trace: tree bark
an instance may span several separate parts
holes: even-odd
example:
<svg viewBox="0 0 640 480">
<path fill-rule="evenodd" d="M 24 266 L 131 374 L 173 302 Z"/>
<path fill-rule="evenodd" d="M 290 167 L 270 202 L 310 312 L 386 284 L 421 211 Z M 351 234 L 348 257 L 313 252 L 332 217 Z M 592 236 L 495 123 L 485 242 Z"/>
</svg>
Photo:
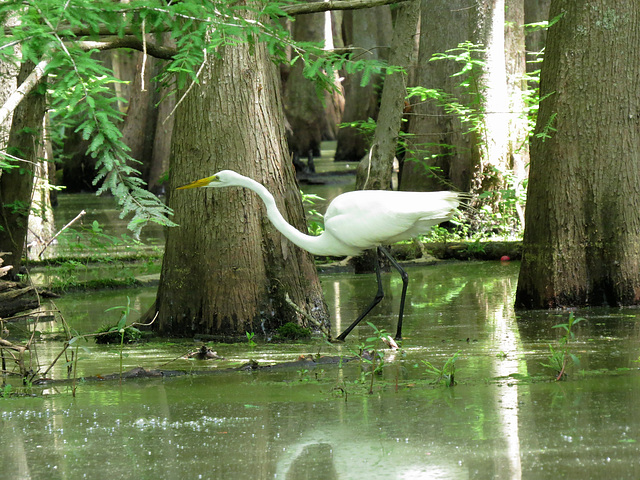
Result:
<svg viewBox="0 0 640 480">
<path fill-rule="evenodd" d="M 170 200 L 179 227 L 168 230 L 166 246 L 156 304 L 159 315 L 154 327 L 162 334 L 188 336 L 196 334 L 239 335 L 252 331 L 265 332 L 290 321 L 305 325 L 306 319 L 286 302 L 287 295 L 301 309 L 322 324 L 328 324 L 328 315 L 312 257 L 286 240 L 270 223 L 261 200 L 251 191 L 238 188 L 217 189 L 205 188 L 171 193 Z M 198 84 L 189 92 L 177 108 L 171 159 L 170 189 L 227 168 L 233 169 L 262 183 L 272 192 L 284 216 L 297 228 L 305 230 L 304 212 L 294 174 L 288 158 L 283 127 L 283 115 L 276 71 L 263 44 L 244 44 L 222 49 L 218 58 L 207 58 Z"/>
<path fill-rule="evenodd" d="M 419 102 L 411 99 L 412 108 L 409 118 L 409 152 L 402 166 L 400 186 L 401 190 L 429 191 L 452 187 L 462 191 L 469 191 L 471 187 L 471 180 L 478 154 L 474 147 L 471 136 L 463 134 L 464 130 L 459 119 L 453 115 L 448 114 L 434 101 Z M 466 0 L 423 0 L 421 8 L 420 37 L 418 65 L 416 72 L 416 84 L 428 88 L 439 88 L 465 101 L 470 101 L 458 86 L 460 78 L 451 76 L 459 71 L 459 66 L 449 61 L 430 61 L 433 55 L 455 48 L 462 42 L 469 40 L 473 27 L 476 23 Z"/>
<path fill-rule="evenodd" d="M 522 100 L 525 69 L 523 20 L 523 0 L 477 0 L 473 9 L 467 8 L 464 1 L 441 1 L 427 1 L 428 6 L 423 5 L 422 32 L 421 38 L 418 81 L 421 86 L 438 89 L 455 98 L 472 113 L 473 120 L 463 124 L 459 115 L 442 107 L 440 100 L 431 100 L 414 106 L 408 133 L 413 135 L 409 150 L 413 153 L 407 156 L 402 168 L 401 190 L 436 190 L 450 187 L 474 193 L 474 214 L 470 217 L 472 227 L 478 231 L 501 229 L 507 234 L 520 229 L 519 221 L 496 223 L 495 218 L 518 218 L 517 211 L 508 211 L 512 206 L 510 193 L 505 203 L 504 192 L 516 192 L 525 178 L 528 155 L 526 144 L 526 123 Z M 468 40 L 485 51 L 470 52 L 471 60 L 484 65 L 455 61 L 450 58 L 430 61 L 434 54 L 443 53 Z M 465 89 L 460 84 L 466 80 L 469 86 Z"/>
<path fill-rule="evenodd" d="M 640 210 L 638 202 L 640 187 L 640 119 L 637 93 L 640 89 L 640 57 L 636 54 L 640 48 L 640 4 L 636 2 L 619 2 L 612 0 L 553 0 L 549 16 L 564 15 L 547 33 L 547 45 L 541 75 L 541 98 L 551 95 L 541 103 L 531 151 L 531 162 L 522 263 L 516 297 L 516 306 L 522 308 L 547 308 L 590 305 L 635 305 L 640 303 Z"/>
<path fill-rule="evenodd" d="M 527 72 L 532 72 L 540 68 L 540 63 L 531 62 L 536 59 L 537 55 L 543 51 L 546 40 L 546 29 L 539 28 L 531 32 L 526 35 Z M 550 0 L 524 0 L 524 6 L 525 24 L 533 24 L 549 20 L 549 12 Z"/>
<path fill-rule="evenodd" d="M 392 21 L 389 6 L 382 6 L 373 8 L 344 13 L 343 26 L 345 33 L 345 44 L 361 48 L 363 52 L 362 58 L 369 59 L 388 59 L 388 48 L 391 42 Z M 377 119 L 381 79 L 380 75 L 372 75 L 370 80 L 365 86 L 361 86 L 362 72 L 351 75 L 346 75 L 343 83 L 345 90 L 345 104 L 343 116 L 343 123 L 359 121 L 365 121 L 370 118 Z M 335 161 L 357 161 L 361 160 L 369 148 L 371 139 L 366 137 L 355 128 L 351 127 L 341 128 L 338 134 Z"/>
<path fill-rule="evenodd" d="M 292 130 L 288 140 L 289 148 L 294 155 L 305 158 L 310 154 L 316 157 L 320 155 L 320 147 L 326 122 L 324 106 L 313 81 L 304 77 L 303 72 L 304 65 L 302 61 L 297 61 L 291 68 L 284 89 L 284 110 Z M 322 43 L 324 39 L 325 13 L 310 14 L 298 16 L 292 24 L 292 36 L 295 41 Z"/>
<path fill-rule="evenodd" d="M 157 108 L 157 121 L 155 127 L 154 143 L 153 148 L 150 168 L 149 172 L 148 189 L 157 194 L 164 192 L 166 194 L 164 183 L 169 167 L 169 159 L 170 155 L 172 134 L 175 116 L 171 113 L 175 106 L 176 100 L 174 95 L 168 95 L 168 88 L 162 87 L 160 96 L 164 98 Z"/>
<path fill-rule="evenodd" d="M 335 84 L 336 90 L 331 92 L 327 91 L 324 92 L 325 104 L 326 128 L 323 134 L 324 140 L 336 140 L 339 130 L 339 125 L 342 121 L 345 103 L 344 94 L 344 88 L 340 79 L 339 72 L 335 72 Z M 344 47 L 342 27 L 344 13 L 340 11 L 325 12 L 325 22 L 330 22 L 331 30 L 331 38 L 327 40 L 327 48 L 339 49 Z"/>
<path fill-rule="evenodd" d="M 19 168 L 3 171 L 0 180 L 0 235 L 0 251 L 11 252 L 5 256 L 5 263 L 14 266 L 9 275 L 14 279 L 19 272 L 22 261 L 27 233 L 28 219 L 31 202 L 34 174 L 34 165 L 37 164 L 42 132 L 42 124 L 45 111 L 45 100 L 44 89 L 36 88 L 28 93 L 14 111 L 6 152 L 25 161 L 19 163 Z M 21 65 L 18 77 L 18 84 L 22 83 L 34 68 L 34 63 L 26 62 Z"/>
<path fill-rule="evenodd" d="M 32 198 L 32 204 L 28 221 L 28 228 L 26 241 L 27 245 L 26 255 L 29 260 L 35 260 L 49 256 L 52 252 L 45 249 L 46 245 L 50 243 L 55 233 L 55 226 L 51 195 L 52 191 L 52 185 L 55 173 L 55 167 L 53 163 L 52 145 L 48 133 L 49 128 L 48 115 L 43 119 L 44 141 L 34 165 L 34 182 Z M 40 257 L 41 252 L 45 257 Z"/>
<path fill-rule="evenodd" d="M 141 176 L 148 185 L 150 175 L 152 154 L 155 140 L 156 126 L 158 119 L 158 110 L 155 104 L 159 100 L 156 85 L 152 83 L 152 79 L 157 75 L 158 71 L 156 67 L 158 60 L 152 57 L 144 58 L 144 53 L 137 53 L 137 59 L 134 79 L 131 85 L 127 113 L 122 127 L 123 141 L 130 149 L 130 156 L 142 163 L 133 166 L 141 172 Z"/>
<path fill-rule="evenodd" d="M 398 141 L 405 104 L 407 81 L 407 72 L 411 66 L 414 49 L 414 38 L 420 13 L 420 0 L 402 3 L 397 14 L 389 61 L 391 65 L 402 67 L 405 73 L 398 72 L 388 75 L 385 80 L 381 98 L 380 114 L 369 155 L 366 159 L 360 162 L 358 166 L 356 185 L 356 189 L 378 189 L 385 190 L 391 187 L 393 163 L 398 145 Z"/>
<path fill-rule="evenodd" d="M 512 184 L 507 186 L 512 187 L 517 198 L 521 198 L 526 189 L 526 181 L 528 177 L 528 166 L 530 158 L 528 132 L 528 119 L 525 113 L 526 107 L 523 92 L 527 91 L 526 72 L 525 30 L 523 26 L 525 21 L 525 12 L 523 0 L 506 0 L 505 21 L 505 56 L 508 119 L 507 130 L 507 168 L 513 175 Z M 516 213 L 520 225 L 514 225 L 514 229 L 522 230 L 524 226 L 524 209 L 520 202 L 516 202 Z"/>
</svg>

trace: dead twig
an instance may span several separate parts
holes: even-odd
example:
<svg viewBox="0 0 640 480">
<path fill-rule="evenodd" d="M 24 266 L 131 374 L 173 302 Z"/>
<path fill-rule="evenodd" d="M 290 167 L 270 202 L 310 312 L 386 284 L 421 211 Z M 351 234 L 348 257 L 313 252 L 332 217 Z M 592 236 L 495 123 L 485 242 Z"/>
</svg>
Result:
<svg viewBox="0 0 640 480">
<path fill-rule="evenodd" d="M 309 322 L 314 325 L 325 335 L 330 339 L 330 332 L 318 321 L 302 309 L 290 299 L 288 293 L 285 293 L 285 299 L 286 303 L 290 305 L 297 313 L 301 315 Z"/>
<path fill-rule="evenodd" d="M 42 250 L 39 254 L 38 257 L 40 257 L 49 246 L 62 232 L 68 228 L 75 222 L 87 213 L 83 209 L 76 217 L 69 222 L 50 239 L 44 246 Z"/>
</svg>

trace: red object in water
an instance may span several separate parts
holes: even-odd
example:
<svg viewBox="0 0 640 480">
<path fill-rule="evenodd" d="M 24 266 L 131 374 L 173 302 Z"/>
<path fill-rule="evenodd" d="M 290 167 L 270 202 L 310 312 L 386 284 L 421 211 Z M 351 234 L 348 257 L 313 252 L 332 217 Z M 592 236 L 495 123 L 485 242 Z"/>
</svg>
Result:
<svg viewBox="0 0 640 480">
<path fill-rule="evenodd" d="M 500 261 L 505 262 L 506 262 L 510 261 L 510 257 L 506 255 L 505 255 L 500 258 Z"/>
</svg>

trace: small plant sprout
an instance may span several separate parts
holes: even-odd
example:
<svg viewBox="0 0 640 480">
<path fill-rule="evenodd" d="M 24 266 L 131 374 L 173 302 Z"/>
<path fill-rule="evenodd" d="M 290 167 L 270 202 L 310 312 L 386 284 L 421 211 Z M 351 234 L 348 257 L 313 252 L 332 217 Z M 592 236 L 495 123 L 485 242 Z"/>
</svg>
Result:
<svg viewBox="0 0 640 480">
<path fill-rule="evenodd" d="M 425 368 L 425 373 L 432 378 L 432 383 L 451 387 L 455 385 L 455 363 L 461 351 L 458 351 L 447 359 L 443 366 L 440 368 L 425 360 L 421 360 Z"/>
<path fill-rule="evenodd" d="M 255 341 L 253 340 L 255 335 L 255 332 L 246 332 L 246 336 L 248 341 L 249 347 L 254 347 L 257 345 Z"/>
<path fill-rule="evenodd" d="M 568 319 L 567 323 L 557 324 L 552 328 L 562 329 L 565 331 L 564 335 L 559 339 L 556 348 L 551 344 L 549 344 L 550 353 L 546 363 L 541 362 L 542 366 L 552 369 L 555 373 L 556 381 L 562 380 L 566 378 L 566 370 L 574 365 L 579 367 L 580 363 L 579 357 L 575 354 L 569 352 L 569 342 L 575 339 L 575 334 L 573 330 L 574 326 L 585 319 L 575 317 L 573 312 L 571 312 Z"/>
<path fill-rule="evenodd" d="M 385 329 L 379 329 L 371 323 L 367 322 L 370 328 L 372 328 L 374 335 L 369 337 L 363 342 L 358 345 L 358 351 L 356 354 L 360 359 L 362 363 L 370 366 L 370 370 L 362 375 L 365 377 L 370 374 L 369 394 L 373 393 L 374 374 L 380 375 L 382 374 L 385 361 L 384 353 L 380 349 L 380 344 L 382 343 L 393 349 L 399 348 L 396 343 Z"/>
<path fill-rule="evenodd" d="M 139 333 L 141 333 L 135 327 L 127 326 L 127 321 L 132 310 L 130 298 L 127 296 L 127 305 L 112 307 L 106 310 L 107 311 L 121 309 L 121 316 L 116 326 L 112 327 L 108 330 L 108 333 L 116 333 L 120 338 L 119 346 L 120 366 L 120 383 L 122 383 L 123 363 L 123 358 L 127 356 L 124 352 L 125 335 L 127 334 L 127 330 L 132 328 Z"/>
<path fill-rule="evenodd" d="M 303 383 L 307 383 L 310 382 L 310 371 L 307 369 L 302 369 L 297 370 L 299 381 Z"/>
</svg>

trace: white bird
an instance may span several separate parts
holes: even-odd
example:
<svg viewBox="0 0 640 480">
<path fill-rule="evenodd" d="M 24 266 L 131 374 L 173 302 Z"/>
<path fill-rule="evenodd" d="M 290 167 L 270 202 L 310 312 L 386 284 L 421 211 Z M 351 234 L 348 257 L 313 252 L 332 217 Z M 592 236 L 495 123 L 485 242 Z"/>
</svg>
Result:
<svg viewBox="0 0 640 480">
<path fill-rule="evenodd" d="M 279 211 L 273 196 L 263 185 L 254 180 L 230 170 L 223 170 L 209 177 L 203 178 L 177 188 L 184 189 L 203 187 L 228 187 L 235 186 L 247 188 L 258 194 L 265 204 L 268 218 L 283 235 L 297 246 L 315 255 L 324 256 L 340 256 L 357 255 L 368 249 L 377 248 L 376 269 L 378 292 L 369 306 L 337 339 L 343 341 L 351 331 L 384 297 L 380 274 L 380 255 L 385 255 L 402 276 L 403 286 L 396 335 L 395 339 L 401 339 L 402 320 L 408 280 L 408 275 L 383 245 L 409 239 L 428 232 L 431 227 L 451 218 L 460 202 L 461 194 L 449 191 L 427 192 L 414 192 L 371 190 L 361 190 L 344 193 L 336 197 L 329 205 L 324 216 L 324 232 L 318 236 L 304 234 L 288 223 Z"/>
</svg>

